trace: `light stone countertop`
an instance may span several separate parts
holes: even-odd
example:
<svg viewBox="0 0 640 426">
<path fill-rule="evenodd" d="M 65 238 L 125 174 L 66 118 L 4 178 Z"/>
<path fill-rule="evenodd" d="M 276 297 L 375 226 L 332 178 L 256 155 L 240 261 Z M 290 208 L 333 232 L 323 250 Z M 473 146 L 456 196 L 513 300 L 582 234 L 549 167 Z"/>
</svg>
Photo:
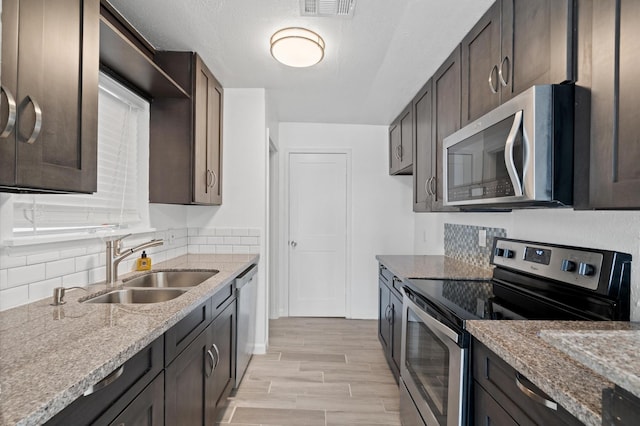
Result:
<svg viewBox="0 0 640 426">
<path fill-rule="evenodd" d="M 640 397 L 640 330 L 616 330 L 612 331 L 592 330 L 588 331 L 582 330 L 569 331 L 559 330 L 541 330 L 540 337 L 552 345 L 638 397 Z"/>
<path fill-rule="evenodd" d="M 166 302 L 151 304 L 90 304 L 77 301 L 88 293 L 80 290 L 69 290 L 65 297 L 67 303 L 61 306 L 50 306 L 51 298 L 8 310 L 0 313 L 0 425 L 38 425 L 44 423 L 84 393 L 88 387 L 98 382 L 174 325 L 181 319 L 252 264 L 257 263 L 258 255 L 207 255 L 193 254 L 155 264 L 153 270 L 216 269 L 219 273 L 175 299 Z M 90 286 L 97 291 L 106 288 L 104 284 Z M 145 272 L 126 274 L 122 278 L 128 278 Z"/>
<path fill-rule="evenodd" d="M 604 377 L 548 343 L 540 336 L 554 332 L 571 333 L 575 331 L 609 333 L 613 336 L 619 331 L 640 330 L 640 323 L 598 321 L 594 322 L 578 321 L 496 321 L 471 320 L 466 323 L 467 330 L 476 338 L 521 373 L 575 417 L 587 425 L 598 426 L 602 425 L 602 389 L 613 387 L 613 383 Z M 625 349 L 616 344 L 608 347 L 609 355 Z"/>
<path fill-rule="evenodd" d="M 379 255 L 375 258 L 391 271 L 395 275 L 404 279 L 429 279 L 452 280 L 483 280 L 492 279 L 493 269 L 486 269 L 460 261 L 456 259 L 440 255 Z"/>
</svg>

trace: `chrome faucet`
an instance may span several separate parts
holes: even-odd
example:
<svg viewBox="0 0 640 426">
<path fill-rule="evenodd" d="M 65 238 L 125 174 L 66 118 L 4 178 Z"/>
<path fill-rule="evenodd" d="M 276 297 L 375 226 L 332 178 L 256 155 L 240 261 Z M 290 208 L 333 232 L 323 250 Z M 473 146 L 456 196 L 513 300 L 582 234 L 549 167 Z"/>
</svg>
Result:
<svg viewBox="0 0 640 426">
<path fill-rule="evenodd" d="M 118 279 L 118 266 L 121 261 L 132 254 L 141 250 L 152 247 L 162 245 L 164 240 L 160 239 L 153 239 L 132 248 L 122 249 L 121 246 L 122 240 L 132 235 L 133 234 L 129 234 L 114 240 L 106 241 L 106 282 L 108 287 L 111 287 Z"/>
</svg>

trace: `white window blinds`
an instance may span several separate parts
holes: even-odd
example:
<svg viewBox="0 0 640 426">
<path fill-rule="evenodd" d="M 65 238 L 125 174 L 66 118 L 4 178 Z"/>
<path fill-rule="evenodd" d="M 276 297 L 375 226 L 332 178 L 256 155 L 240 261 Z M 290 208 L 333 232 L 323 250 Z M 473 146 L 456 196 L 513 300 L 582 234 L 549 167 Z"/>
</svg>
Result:
<svg viewBox="0 0 640 426">
<path fill-rule="evenodd" d="M 149 151 L 140 145 L 148 143 L 149 104 L 108 77 L 101 75 L 99 89 L 98 130 L 98 151 L 97 192 L 93 194 L 24 194 L 12 196 L 14 217 L 13 228 L 13 237 L 89 231 L 104 227 L 113 228 L 126 228 L 139 225 L 145 214 L 140 210 L 148 208 L 148 193 L 146 176 L 148 169 L 148 159 L 144 154 Z"/>
</svg>

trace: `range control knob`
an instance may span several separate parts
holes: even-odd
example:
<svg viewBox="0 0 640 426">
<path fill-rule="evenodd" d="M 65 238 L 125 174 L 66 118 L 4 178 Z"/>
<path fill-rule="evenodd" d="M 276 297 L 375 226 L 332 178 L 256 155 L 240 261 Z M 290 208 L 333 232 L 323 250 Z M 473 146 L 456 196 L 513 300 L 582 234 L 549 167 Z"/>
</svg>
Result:
<svg viewBox="0 0 640 426">
<path fill-rule="evenodd" d="M 578 270 L 578 274 L 581 275 L 586 276 L 590 276 L 594 274 L 594 269 L 593 265 L 581 262 L 579 265 Z"/>
<path fill-rule="evenodd" d="M 576 263 L 573 261 L 567 259 L 563 259 L 562 262 L 561 266 L 561 270 L 567 272 L 572 272 L 576 270 Z"/>
<path fill-rule="evenodd" d="M 504 249 L 497 247 L 496 247 L 494 251 L 494 256 L 497 257 L 502 257 L 504 253 Z"/>
<path fill-rule="evenodd" d="M 513 258 L 515 254 L 515 251 L 508 249 L 504 249 L 504 252 L 502 256 L 505 258 Z"/>
</svg>

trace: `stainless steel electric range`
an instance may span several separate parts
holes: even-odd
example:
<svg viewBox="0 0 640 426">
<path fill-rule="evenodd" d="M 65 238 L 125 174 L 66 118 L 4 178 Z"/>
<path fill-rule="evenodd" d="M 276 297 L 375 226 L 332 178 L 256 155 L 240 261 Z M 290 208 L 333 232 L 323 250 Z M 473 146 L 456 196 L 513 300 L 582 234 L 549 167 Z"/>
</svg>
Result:
<svg viewBox="0 0 640 426">
<path fill-rule="evenodd" d="M 617 252 L 501 238 L 494 241 L 491 264 L 495 266 L 492 279 L 488 281 L 457 281 L 412 279 L 404 283 L 401 381 L 401 416 L 404 425 L 466 425 L 468 420 L 469 380 L 470 373 L 469 360 L 470 335 L 465 329 L 465 321 L 475 319 L 501 320 L 516 319 L 561 320 L 630 320 L 630 277 L 631 255 Z"/>
</svg>

